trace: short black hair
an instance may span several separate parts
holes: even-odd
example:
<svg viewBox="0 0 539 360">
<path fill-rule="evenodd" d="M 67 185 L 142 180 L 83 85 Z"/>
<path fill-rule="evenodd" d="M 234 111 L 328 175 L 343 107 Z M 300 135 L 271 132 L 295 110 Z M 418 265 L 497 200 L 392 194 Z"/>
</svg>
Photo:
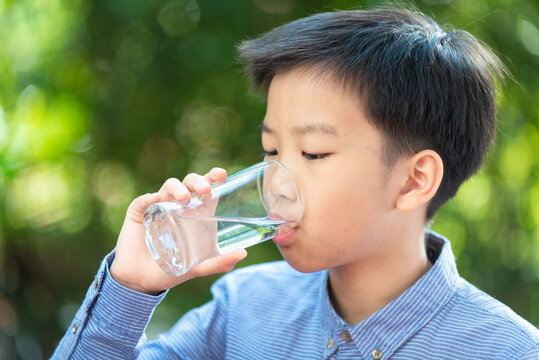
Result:
<svg viewBox="0 0 539 360">
<path fill-rule="evenodd" d="M 282 25 L 254 39 L 243 41 L 238 47 L 240 58 L 244 63 L 256 89 L 267 90 L 274 75 L 299 67 L 311 67 L 327 74 L 344 86 L 358 92 L 369 122 L 382 132 L 384 140 L 384 161 L 390 168 L 400 156 L 408 156 L 425 149 L 432 149 L 441 156 L 444 166 L 444 173 L 441 185 L 428 206 L 426 220 L 432 219 L 440 206 L 455 195 L 459 186 L 479 169 L 496 131 L 496 85 L 508 72 L 499 59 L 489 48 L 466 31 L 458 30 L 444 31 L 435 21 L 413 9 L 385 9 L 338 11 L 317 14 Z"/>
</svg>

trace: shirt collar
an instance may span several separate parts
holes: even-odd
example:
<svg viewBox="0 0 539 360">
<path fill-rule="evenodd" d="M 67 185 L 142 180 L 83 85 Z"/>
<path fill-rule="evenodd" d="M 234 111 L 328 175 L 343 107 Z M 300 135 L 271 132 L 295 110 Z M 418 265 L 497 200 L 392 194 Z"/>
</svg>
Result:
<svg viewBox="0 0 539 360">
<path fill-rule="evenodd" d="M 456 282 L 459 277 L 449 241 L 445 238 L 431 231 L 427 231 L 425 235 L 427 252 L 431 261 L 435 263 L 428 272 L 396 299 L 357 325 L 347 324 L 334 310 L 329 299 L 327 288 L 327 270 L 321 292 L 322 318 L 322 323 L 325 340 L 334 346 L 326 347 L 326 355 L 331 355 L 337 348 L 345 344 L 341 334 L 345 330 L 352 336 L 352 342 L 364 359 L 370 359 L 374 350 L 381 351 L 384 360 L 435 316 L 449 300 L 454 292 Z"/>
</svg>

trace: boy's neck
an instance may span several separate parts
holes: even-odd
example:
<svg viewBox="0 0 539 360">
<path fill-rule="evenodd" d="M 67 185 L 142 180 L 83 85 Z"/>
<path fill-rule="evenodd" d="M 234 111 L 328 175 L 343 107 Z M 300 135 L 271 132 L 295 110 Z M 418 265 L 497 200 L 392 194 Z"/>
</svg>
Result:
<svg viewBox="0 0 539 360">
<path fill-rule="evenodd" d="M 366 261 L 353 263 L 338 267 L 329 270 L 329 292 L 331 301 L 336 311 L 347 323 L 356 324 L 362 321 L 395 299 L 411 286 L 429 270 L 432 265 L 427 258 L 424 242 L 424 229 L 422 228 L 419 235 L 416 230 L 408 239 L 403 239 L 403 234 L 389 242 L 391 247 L 380 252 Z"/>
</svg>

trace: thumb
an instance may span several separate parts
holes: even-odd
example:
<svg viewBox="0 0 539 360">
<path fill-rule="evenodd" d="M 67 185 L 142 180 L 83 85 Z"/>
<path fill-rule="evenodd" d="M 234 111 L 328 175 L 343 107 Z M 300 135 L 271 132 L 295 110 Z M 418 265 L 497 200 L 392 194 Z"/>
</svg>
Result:
<svg viewBox="0 0 539 360">
<path fill-rule="evenodd" d="M 195 267 L 190 271 L 191 275 L 194 277 L 204 276 L 217 273 L 225 273 L 231 271 L 238 262 L 244 259 L 247 255 L 247 251 L 244 249 L 237 249 L 230 252 L 204 261 Z"/>
<path fill-rule="evenodd" d="M 219 264 L 220 272 L 228 272 L 232 270 L 237 263 L 244 259 L 247 255 L 247 251 L 244 249 L 237 249 L 221 257 L 217 258 Z"/>
</svg>

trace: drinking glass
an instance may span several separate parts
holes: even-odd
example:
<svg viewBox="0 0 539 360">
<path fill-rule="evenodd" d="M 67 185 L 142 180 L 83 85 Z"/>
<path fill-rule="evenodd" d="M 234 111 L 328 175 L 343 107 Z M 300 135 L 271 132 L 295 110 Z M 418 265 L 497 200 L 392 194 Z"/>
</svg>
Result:
<svg viewBox="0 0 539 360">
<path fill-rule="evenodd" d="M 146 210 L 143 223 L 145 229 L 147 246 L 152 256 L 166 273 L 175 276 L 182 275 L 204 260 L 240 248 L 245 248 L 273 238 L 277 235 L 278 228 L 286 224 L 289 228 L 301 222 L 302 212 L 301 200 L 294 180 L 286 168 L 278 161 L 271 160 L 261 162 L 231 175 L 221 184 L 213 184 L 210 192 L 203 195 L 198 194 L 183 202 L 168 201 L 152 204 Z"/>
</svg>

